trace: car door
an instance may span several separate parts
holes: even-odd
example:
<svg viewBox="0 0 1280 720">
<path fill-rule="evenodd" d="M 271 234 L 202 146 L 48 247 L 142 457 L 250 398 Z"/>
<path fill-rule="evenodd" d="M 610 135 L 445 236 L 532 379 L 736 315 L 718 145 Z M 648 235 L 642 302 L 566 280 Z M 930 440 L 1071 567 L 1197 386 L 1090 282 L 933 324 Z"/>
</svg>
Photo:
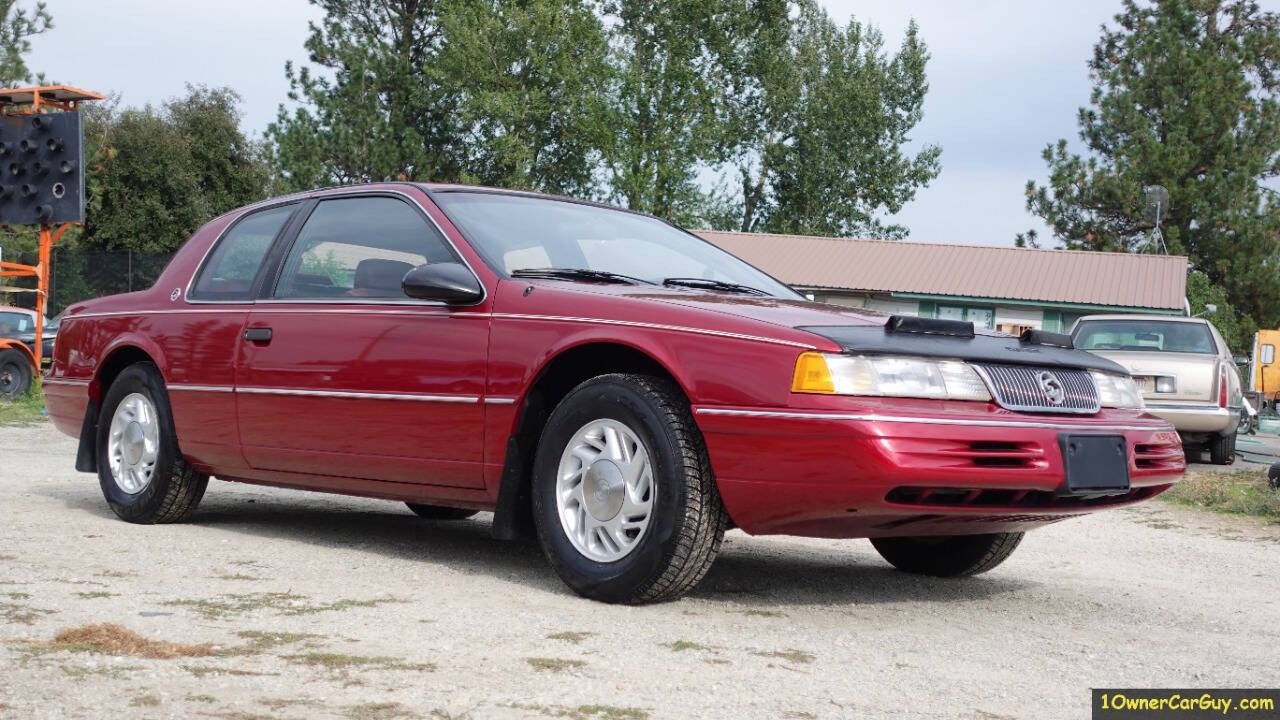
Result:
<svg viewBox="0 0 1280 720">
<path fill-rule="evenodd" d="M 244 458 L 256 469 L 363 479 L 482 488 L 483 394 L 489 321 L 484 305 L 457 307 L 406 298 L 399 285 L 405 273 L 421 264 L 462 261 L 453 248 L 415 202 L 393 194 L 335 196 L 316 203 L 280 257 L 275 281 L 252 310 L 242 339 L 237 377 L 237 413 Z"/>
<path fill-rule="evenodd" d="M 152 314 L 143 319 L 142 330 L 166 350 L 166 383 L 181 449 L 189 461 L 206 470 L 232 471 L 245 466 L 235 425 L 234 372 L 240 337 L 258 288 L 265 280 L 268 253 L 274 242 L 285 233 L 289 220 L 302 203 L 294 202 L 248 212 L 231 223 L 213 243 L 186 289 L 174 288 L 172 292 L 173 311 Z"/>
</svg>

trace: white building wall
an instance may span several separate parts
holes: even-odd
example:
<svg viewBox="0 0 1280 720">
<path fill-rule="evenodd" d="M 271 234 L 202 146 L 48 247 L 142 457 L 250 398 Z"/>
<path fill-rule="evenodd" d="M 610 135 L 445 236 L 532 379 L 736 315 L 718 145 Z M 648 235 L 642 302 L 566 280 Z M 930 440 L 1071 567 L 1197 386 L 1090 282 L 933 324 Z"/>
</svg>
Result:
<svg viewBox="0 0 1280 720">
<path fill-rule="evenodd" d="M 1043 328 L 1044 313 L 1042 308 L 1019 306 L 1006 307 L 996 306 L 995 311 L 995 324 L 997 328 L 1003 325 L 1026 327 L 1039 330 Z"/>
</svg>

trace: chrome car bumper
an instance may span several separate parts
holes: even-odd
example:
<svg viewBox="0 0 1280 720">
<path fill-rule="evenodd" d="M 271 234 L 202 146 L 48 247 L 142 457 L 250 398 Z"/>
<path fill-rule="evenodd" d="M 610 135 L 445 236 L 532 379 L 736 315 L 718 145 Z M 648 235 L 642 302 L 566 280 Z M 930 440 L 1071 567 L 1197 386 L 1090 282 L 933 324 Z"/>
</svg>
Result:
<svg viewBox="0 0 1280 720">
<path fill-rule="evenodd" d="M 1199 404 L 1193 403 L 1171 404 L 1147 403 L 1145 407 L 1147 412 L 1171 423 L 1181 433 L 1214 433 L 1223 434 L 1234 430 L 1239 421 L 1241 407 L 1221 407 L 1215 404 Z"/>
</svg>

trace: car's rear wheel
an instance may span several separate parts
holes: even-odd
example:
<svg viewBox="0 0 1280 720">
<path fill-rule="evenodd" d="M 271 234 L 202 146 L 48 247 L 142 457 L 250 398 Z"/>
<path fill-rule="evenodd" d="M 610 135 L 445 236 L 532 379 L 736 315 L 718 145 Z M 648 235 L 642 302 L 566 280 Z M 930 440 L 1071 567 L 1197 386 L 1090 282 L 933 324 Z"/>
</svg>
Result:
<svg viewBox="0 0 1280 720">
<path fill-rule="evenodd" d="M 614 374 L 588 380 L 572 390 L 554 409 L 543 431 L 535 458 L 532 496 L 535 522 L 543 550 L 561 579 L 580 595 L 607 602 L 638 604 L 676 599 L 689 591 L 703 578 L 718 551 L 727 522 L 703 439 L 693 420 L 687 401 L 677 386 L 667 380 L 644 375 Z"/>
<path fill-rule="evenodd" d="M 956 577 L 980 574 L 996 567 L 1009 557 L 1022 540 L 1024 532 L 975 535 L 927 537 L 907 537 L 873 538 L 871 543 L 884 559 L 900 570 L 910 573 L 943 577 Z"/>
<path fill-rule="evenodd" d="M 115 514 L 126 521 L 144 524 L 180 522 L 192 514 L 202 498 L 208 482 L 208 476 L 194 471 L 179 452 L 170 406 L 162 377 L 153 364 L 144 362 L 131 365 L 120 373 L 106 392 L 98 422 L 96 445 L 100 483 L 104 496 Z"/>
<path fill-rule="evenodd" d="M 469 518 L 480 512 L 476 510 L 412 503 L 405 502 L 406 506 L 417 515 L 425 519 L 434 520 L 460 520 Z"/>
<path fill-rule="evenodd" d="M 1232 433 L 1227 435 L 1213 436 L 1208 443 L 1211 463 L 1219 465 L 1229 465 L 1233 463 L 1235 459 L 1236 434 Z"/>
<path fill-rule="evenodd" d="M 30 388 L 32 380 L 32 370 L 30 362 L 25 354 L 14 348 L 0 349 L 0 400 L 7 401 L 15 401 L 27 393 Z"/>
</svg>

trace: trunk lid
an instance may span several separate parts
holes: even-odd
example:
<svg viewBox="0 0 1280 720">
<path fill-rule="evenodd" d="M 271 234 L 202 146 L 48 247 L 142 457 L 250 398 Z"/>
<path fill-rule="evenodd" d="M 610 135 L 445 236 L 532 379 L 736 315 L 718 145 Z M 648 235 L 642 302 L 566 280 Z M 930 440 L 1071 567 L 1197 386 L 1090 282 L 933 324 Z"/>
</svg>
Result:
<svg viewBox="0 0 1280 720">
<path fill-rule="evenodd" d="M 1151 403 L 1190 402 L 1218 403 L 1219 397 L 1219 360 L 1216 354 L 1138 351 L 1092 350 L 1094 354 L 1110 359 L 1125 367 L 1142 384 L 1144 400 Z M 1155 392 L 1155 378 L 1162 376 L 1173 377 L 1176 385 L 1175 392 Z"/>
</svg>

